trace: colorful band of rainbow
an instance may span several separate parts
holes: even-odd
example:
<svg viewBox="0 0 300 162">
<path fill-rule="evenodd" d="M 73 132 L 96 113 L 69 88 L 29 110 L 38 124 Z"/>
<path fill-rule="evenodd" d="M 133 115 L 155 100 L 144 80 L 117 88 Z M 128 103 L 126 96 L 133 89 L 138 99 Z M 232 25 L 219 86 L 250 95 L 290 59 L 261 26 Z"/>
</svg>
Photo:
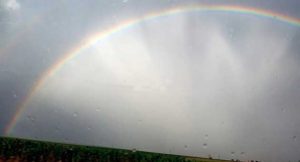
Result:
<svg viewBox="0 0 300 162">
<path fill-rule="evenodd" d="M 91 46 L 96 43 L 104 40 L 110 36 L 115 33 L 131 27 L 135 25 L 148 20 L 180 13 L 191 12 L 196 12 L 200 11 L 202 12 L 209 11 L 222 12 L 226 12 L 240 14 L 254 15 L 268 18 L 273 19 L 296 26 L 300 27 L 300 19 L 292 17 L 278 13 L 267 10 L 260 9 L 240 6 L 212 5 L 202 5 L 196 4 L 192 5 L 179 6 L 147 14 L 146 15 L 124 21 L 105 30 L 102 30 L 82 40 L 76 47 L 72 49 L 68 52 L 62 55 L 62 57 L 54 64 L 47 69 L 37 80 L 30 90 L 28 94 L 18 106 L 15 114 L 4 130 L 5 135 L 10 135 L 22 114 L 30 102 L 33 97 L 36 93 L 44 84 L 46 80 L 64 66 L 64 64 L 75 57 L 83 51 Z"/>
</svg>

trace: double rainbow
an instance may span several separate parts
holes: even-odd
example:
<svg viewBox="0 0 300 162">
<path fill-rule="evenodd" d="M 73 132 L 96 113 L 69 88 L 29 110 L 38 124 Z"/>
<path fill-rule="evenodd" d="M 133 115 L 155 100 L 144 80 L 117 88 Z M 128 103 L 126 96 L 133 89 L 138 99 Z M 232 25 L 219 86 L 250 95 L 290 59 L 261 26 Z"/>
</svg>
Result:
<svg viewBox="0 0 300 162">
<path fill-rule="evenodd" d="M 143 16 L 121 22 L 119 24 L 112 26 L 108 29 L 99 31 L 88 37 L 84 39 L 75 47 L 68 52 L 62 55 L 62 57 L 55 63 L 51 66 L 43 73 L 40 76 L 35 83 L 31 88 L 28 94 L 22 101 L 18 106 L 15 114 L 4 130 L 6 135 L 12 134 L 12 131 L 26 108 L 36 93 L 43 86 L 45 82 L 49 77 L 53 75 L 63 67 L 65 63 L 71 60 L 78 55 L 83 51 L 99 41 L 102 41 L 109 37 L 115 33 L 131 27 L 142 22 L 161 17 L 168 16 L 181 13 L 192 12 L 203 12 L 208 11 L 221 12 L 225 12 L 238 14 L 242 14 L 253 15 L 272 19 L 300 27 L 300 19 L 267 10 L 255 8 L 241 6 L 215 5 L 201 5 L 191 5 L 179 6 L 150 13 Z"/>
</svg>

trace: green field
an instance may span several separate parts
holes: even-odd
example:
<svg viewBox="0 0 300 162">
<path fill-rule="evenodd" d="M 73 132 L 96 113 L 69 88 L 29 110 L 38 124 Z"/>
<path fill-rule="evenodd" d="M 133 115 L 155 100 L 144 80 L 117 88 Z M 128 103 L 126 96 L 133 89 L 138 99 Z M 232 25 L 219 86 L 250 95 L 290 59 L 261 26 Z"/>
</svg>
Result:
<svg viewBox="0 0 300 162">
<path fill-rule="evenodd" d="M 0 137 L 0 162 L 8 161 L 12 161 L 16 162 L 20 161 L 37 162 L 55 162 L 59 161 L 64 162 L 85 162 L 89 161 L 102 162 L 164 162 L 226 162 L 226 160 L 220 160 L 196 157 L 190 157 L 175 155 L 157 153 L 145 152 L 137 150 L 129 150 L 87 146 L 66 144 L 31 140 L 14 138 Z"/>
</svg>

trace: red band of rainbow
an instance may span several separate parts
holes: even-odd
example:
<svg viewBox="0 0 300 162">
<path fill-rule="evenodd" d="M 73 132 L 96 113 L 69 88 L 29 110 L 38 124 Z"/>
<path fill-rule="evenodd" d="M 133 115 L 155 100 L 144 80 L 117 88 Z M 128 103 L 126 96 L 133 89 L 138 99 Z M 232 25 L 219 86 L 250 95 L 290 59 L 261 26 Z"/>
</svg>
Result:
<svg viewBox="0 0 300 162">
<path fill-rule="evenodd" d="M 288 16 L 268 10 L 266 10 L 241 6 L 211 5 L 185 5 L 162 10 L 155 12 L 150 13 L 136 18 L 124 21 L 105 30 L 101 30 L 100 32 L 97 32 L 92 35 L 85 38 L 75 47 L 68 52 L 62 55 L 62 57 L 55 63 L 51 66 L 43 73 L 40 76 L 35 83 L 31 88 L 28 94 L 18 106 L 15 114 L 4 130 L 5 135 L 9 135 L 11 133 L 28 104 L 36 93 L 44 84 L 50 76 L 54 75 L 57 71 L 63 67 L 65 63 L 72 59 L 78 55 L 84 50 L 88 48 L 92 45 L 96 43 L 105 39 L 111 35 L 115 33 L 131 27 L 137 24 L 148 20 L 170 15 L 188 12 L 203 12 L 207 11 L 222 12 L 227 12 L 232 13 L 253 15 L 263 17 L 269 18 L 296 26 L 300 26 L 300 19 Z"/>
</svg>

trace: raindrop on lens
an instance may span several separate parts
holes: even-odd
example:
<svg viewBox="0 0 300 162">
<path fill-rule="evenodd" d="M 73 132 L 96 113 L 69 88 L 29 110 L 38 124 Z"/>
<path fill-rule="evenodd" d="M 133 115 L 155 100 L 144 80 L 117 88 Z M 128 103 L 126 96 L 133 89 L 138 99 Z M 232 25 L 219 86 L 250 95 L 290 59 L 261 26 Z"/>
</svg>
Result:
<svg viewBox="0 0 300 162">
<path fill-rule="evenodd" d="M 229 38 L 233 38 L 234 37 L 235 29 L 234 28 L 230 28 L 228 32 Z"/>
<path fill-rule="evenodd" d="M 207 143 L 203 143 L 203 148 L 206 149 L 207 147 Z"/>
<path fill-rule="evenodd" d="M 75 111 L 73 114 L 73 117 L 77 117 L 78 115 L 77 111 L 76 113 Z"/>
<path fill-rule="evenodd" d="M 139 119 L 138 122 L 140 124 L 144 121 L 141 119 Z"/>
<path fill-rule="evenodd" d="M 60 128 L 56 126 L 55 128 L 55 132 L 59 132 L 60 130 Z"/>
<path fill-rule="evenodd" d="M 184 145 L 184 149 L 187 150 L 188 148 L 188 146 L 186 145 Z"/>
<path fill-rule="evenodd" d="M 231 153 L 231 156 L 234 156 L 235 154 L 235 152 L 233 150 Z"/>
<path fill-rule="evenodd" d="M 30 115 L 28 115 L 27 118 L 28 118 L 30 122 L 35 122 L 35 117 L 34 117 Z"/>
<path fill-rule="evenodd" d="M 205 134 L 204 138 L 205 136 L 205 139 L 208 139 L 208 134 Z"/>
</svg>

